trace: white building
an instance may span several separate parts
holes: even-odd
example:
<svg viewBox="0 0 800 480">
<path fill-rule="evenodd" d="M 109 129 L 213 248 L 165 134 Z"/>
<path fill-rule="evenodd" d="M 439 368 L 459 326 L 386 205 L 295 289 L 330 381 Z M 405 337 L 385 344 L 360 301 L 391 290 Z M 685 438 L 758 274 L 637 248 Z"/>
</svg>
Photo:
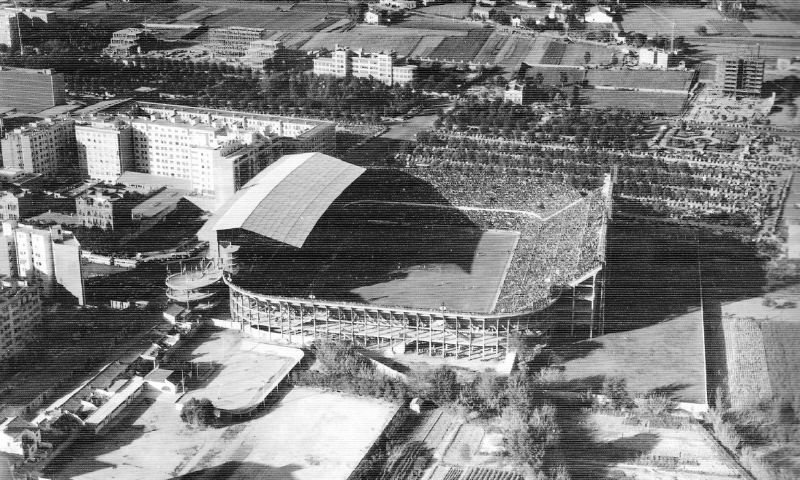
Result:
<svg viewBox="0 0 800 480">
<path fill-rule="evenodd" d="M 41 429 L 36 425 L 26 421 L 20 417 L 11 417 L 0 420 L 0 452 L 17 455 L 25 459 L 33 458 L 41 442 Z"/>
<path fill-rule="evenodd" d="M 0 9 L 0 45 L 4 45 L 11 49 L 19 49 L 18 13 L 10 9 Z"/>
<path fill-rule="evenodd" d="M 271 40 L 256 40 L 250 42 L 248 47 L 242 59 L 242 63 L 254 71 L 263 71 L 265 60 L 274 59 L 280 56 L 285 50 L 282 42 Z"/>
<path fill-rule="evenodd" d="M 382 15 L 379 11 L 370 10 L 365 13 L 364 18 L 364 22 L 368 24 L 377 25 L 381 24 L 382 20 Z"/>
<path fill-rule="evenodd" d="M 587 23 L 613 23 L 613 19 L 606 8 L 596 5 L 588 10 L 584 17 L 584 21 Z"/>
<path fill-rule="evenodd" d="M 85 122 L 78 122 L 75 127 L 78 163 L 82 173 L 93 180 L 112 183 L 125 171 L 132 170 L 134 166 L 132 129 L 129 123 L 120 118 L 98 118 Z"/>
<path fill-rule="evenodd" d="M 30 341 L 34 339 L 42 321 L 41 301 L 37 287 L 25 281 L 3 279 L 0 283 L 0 363 L 20 352 Z"/>
<path fill-rule="evenodd" d="M 80 245 L 70 232 L 63 231 L 59 225 L 47 227 L 38 227 L 30 225 L 20 224 L 14 227 L 3 224 L 3 235 L 12 234 L 14 238 L 14 242 L 16 258 L 17 274 L 22 279 L 38 279 L 42 284 L 44 296 L 51 296 L 55 285 L 60 285 L 75 297 L 78 303 L 82 305 L 85 299 L 81 272 L 80 253 Z"/>
<path fill-rule="evenodd" d="M 371 78 L 389 85 L 398 84 L 403 84 L 413 81 L 417 66 L 400 63 L 395 52 L 364 53 L 360 50 L 354 51 L 347 48 L 337 48 L 329 57 L 318 57 L 314 59 L 314 75 L 330 75 L 342 78 L 350 77 L 365 78 Z"/>
<path fill-rule="evenodd" d="M 416 0 L 380 0 L 379 2 L 380 6 L 388 8 L 401 9 L 415 9 L 418 5 Z"/>
<path fill-rule="evenodd" d="M 641 65 L 652 66 L 664 69 L 675 67 L 678 63 L 677 55 L 673 52 L 668 52 L 664 50 L 649 48 L 643 48 L 639 50 L 639 64 Z"/>
<path fill-rule="evenodd" d="M 75 122 L 70 119 L 49 119 L 33 123 L 16 129 L 6 134 L 0 143 L 2 150 L 3 166 L 7 168 L 17 168 L 27 172 L 37 173 L 46 176 L 56 176 L 61 168 L 67 166 L 75 157 Z"/>
</svg>

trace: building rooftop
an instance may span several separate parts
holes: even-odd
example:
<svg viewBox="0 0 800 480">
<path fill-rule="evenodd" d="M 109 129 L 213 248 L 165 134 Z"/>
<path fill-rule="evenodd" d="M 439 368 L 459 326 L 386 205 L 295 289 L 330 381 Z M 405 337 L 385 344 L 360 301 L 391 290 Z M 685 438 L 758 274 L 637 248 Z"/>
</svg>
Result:
<svg viewBox="0 0 800 480">
<path fill-rule="evenodd" d="M 172 189 L 179 190 L 191 191 L 191 180 L 187 179 L 161 176 L 130 171 L 126 171 L 117 179 L 116 183 L 134 187 L 149 187 L 155 189 L 163 187 L 168 187 Z"/>
<path fill-rule="evenodd" d="M 185 191 L 167 188 L 146 200 L 133 208 L 131 213 L 134 218 L 145 218 L 154 217 L 160 214 L 166 210 L 173 210 L 186 193 Z"/>
</svg>

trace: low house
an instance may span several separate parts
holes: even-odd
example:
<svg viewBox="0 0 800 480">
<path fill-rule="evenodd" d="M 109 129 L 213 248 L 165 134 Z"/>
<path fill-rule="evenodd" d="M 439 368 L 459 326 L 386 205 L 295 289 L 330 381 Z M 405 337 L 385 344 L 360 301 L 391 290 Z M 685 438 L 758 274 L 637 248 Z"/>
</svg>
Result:
<svg viewBox="0 0 800 480">
<path fill-rule="evenodd" d="M 364 18 L 364 22 L 368 24 L 378 25 L 384 23 L 384 16 L 379 11 L 370 10 L 365 13 Z"/>
<path fill-rule="evenodd" d="M 494 8 L 482 6 L 477 6 L 472 9 L 472 13 L 473 17 L 479 18 L 483 20 L 487 20 L 497 12 Z"/>
</svg>

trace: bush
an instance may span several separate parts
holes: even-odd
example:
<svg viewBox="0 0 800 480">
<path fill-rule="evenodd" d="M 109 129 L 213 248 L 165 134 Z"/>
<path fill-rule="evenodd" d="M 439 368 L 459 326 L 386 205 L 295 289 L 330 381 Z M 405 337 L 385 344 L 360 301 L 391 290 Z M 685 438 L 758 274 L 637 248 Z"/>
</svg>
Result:
<svg viewBox="0 0 800 480">
<path fill-rule="evenodd" d="M 213 425 L 215 421 L 214 408 L 212 403 L 208 398 L 199 399 L 191 398 L 184 406 L 180 415 L 182 420 L 190 425 L 202 427 Z"/>
<path fill-rule="evenodd" d="M 613 408 L 617 409 L 630 408 L 633 404 L 631 397 L 627 389 L 625 378 L 615 377 L 609 377 L 604 380 L 603 387 L 603 394 L 611 400 L 612 406 Z"/>
</svg>

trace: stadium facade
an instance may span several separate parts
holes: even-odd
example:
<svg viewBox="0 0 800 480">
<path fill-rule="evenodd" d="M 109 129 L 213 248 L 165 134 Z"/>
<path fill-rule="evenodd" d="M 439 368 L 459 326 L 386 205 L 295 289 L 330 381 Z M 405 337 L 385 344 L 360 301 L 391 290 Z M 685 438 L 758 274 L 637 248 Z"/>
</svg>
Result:
<svg viewBox="0 0 800 480">
<path fill-rule="evenodd" d="M 547 216 L 536 212 L 509 208 L 454 204 L 413 173 L 382 171 L 383 185 L 371 171 L 319 153 L 286 155 L 251 180 L 197 233 L 200 239 L 209 242 L 211 255 L 226 269 L 223 278 L 230 291 L 230 327 L 275 342 L 306 345 L 318 338 L 346 339 L 363 346 L 388 349 L 396 353 L 405 352 L 480 360 L 504 357 L 517 334 L 541 334 L 557 323 L 586 328 L 590 335 L 603 329 L 605 234 L 611 206 L 611 179 L 607 178 L 602 187 L 582 195 L 575 191 L 569 202 Z M 538 236 L 558 232 L 569 240 L 545 253 Z M 396 191 L 384 191 L 384 185 L 398 185 Z"/>
</svg>

